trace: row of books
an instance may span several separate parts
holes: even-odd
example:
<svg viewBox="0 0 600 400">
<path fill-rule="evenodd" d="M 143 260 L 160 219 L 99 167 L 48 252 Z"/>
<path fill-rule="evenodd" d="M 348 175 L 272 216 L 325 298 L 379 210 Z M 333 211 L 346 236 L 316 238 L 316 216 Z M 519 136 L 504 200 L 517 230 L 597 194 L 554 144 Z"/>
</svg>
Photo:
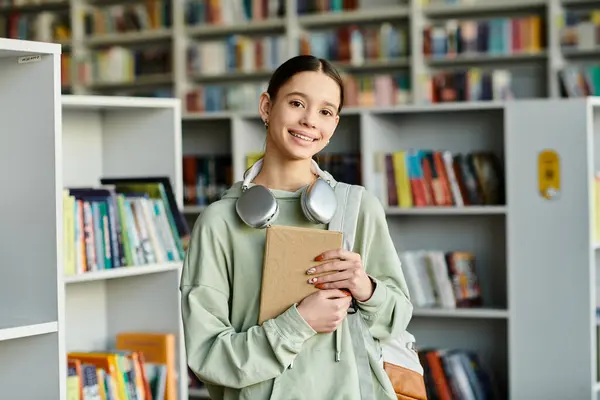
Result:
<svg viewBox="0 0 600 400">
<path fill-rule="evenodd" d="M 326 1 L 318 0 L 297 0 L 297 11 L 298 15 L 333 12 L 337 12 L 357 10 L 360 4 L 359 0 Z"/>
<path fill-rule="evenodd" d="M 502 397 L 490 369 L 482 361 L 480 357 L 476 352 L 460 349 L 421 348 L 419 352 L 419 359 L 423 368 L 425 385 L 428 399 L 450 400 L 459 399 L 488 400 L 497 400 Z"/>
<path fill-rule="evenodd" d="M 399 255 L 409 291 L 411 295 L 411 301 L 416 308 L 443 308 L 447 309 L 479 307 L 483 305 L 482 294 L 476 268 L 475 256 L 471 253 L 466 251 L 454 251 L 448 252 L 432 250 L 399 251 Z"/>
<path fill-rule="evenodd" d="M 123 332 L 116 335 L 115 347 L 109 350 L 87 351 L 71 351 L 67 353 L 67 397 L 71 400 L 174 400 L 178 399 L 177 375 L 175 362 L 176 356 L 174 334 L 168 333 L 133 332 Z"/>
<path fill-rule="evenodd" d="M 84 31 L 87 36 L 143 31 L 170 27 L 172 24 L 172 7 L 171 0 L 147 0 L 142 3 L 120 4 L 116 4 L 104 5 L 100 7 L 88 8 L 84 15 Z"/>
<path fill-rule="evenodd" d="M 581 49 L 594 49 L 600 47 L 600 9 L 585 10 L 579 9 L 573 10 L 566 10 L 563 16 L 563 25 L 560 31 L 560 43 L 563 48 L 572 49 L 570 48 Z"/>
<path fill-rule="evenodd" d="M 219 199 L 221 195 L 232 183 L 233 176 L 232 169 L 232 159 L 231 155 L 183 155 L 183 165 L 184 205 L 205 206 Z"/>
<path fill-rule="evenodd" d="M 345 93 L 344 106 L 349 107 L 391 106 L 396 105 L 409 104 L 412 100 L 410 84 L 410 77 L 408 73 L 386 74 L 381 73 L 372 75 L 362 74 L 353 75 L 344 73 L 343 82 Z M 185 101 L 185 108 L 187 112 L 194 113 L 225 111 L 248 111 L 253 112 L 258 109 L 258 100 L 262 92 L 266 89 L 268 82 L 260 82 L 200 85 L 186 92 Z"/>
<path fill-rule="evenodd" d="M 40 5 L 49 4 L 54 4 L 62 2 L 62 0 L 0 0 L 0 8 L 17 7 L 21 7 L 26 6 L 32 4 Z"/>
<path fill-rule="evenodd" d="M 56 12 L 52 13 L 43 13 L 35 14 L 14 12 L 0 14 L 0 37 L 16 39 L 27 40 L 50 42 L 65 42 L 71 39 L 71 26 L 69 13 Z"/>
<path fill-rule="evenodd" d="M 351 65 L 361 65 L 370 60 L 392 60 L 407 56 L 409 52 L 408 35 L 408 26 L 397 26 L 387 22 L 377 25 L 367 25 L 363 26 L 351 25 L 324 31 L 313 31 L 300 35 L 300 54 L 309 54 L 332 61 L 347 63 Z"/>
<path fill-rule="evenodd" d="M 206 25 L 204 24 L 217 25 L 240 24 L 250 21 L 255 21 L 281 17 L 285 16 L 285 0 L 213 0 L 209 1 L 203 0 L 186 0 L 185 5 L 185 20 L 188 25 Z"/>
<path fill-rule="evenodd" d="M 115 83 L 133 82 L 144 76 L 149 76 L 157 74 L 168 74 L 172 72 L 172 49 L 170 45 L 167 46 L 159 46 L 149 49 L 144 49 L 128 48 L 120 46 L 115 46 L 93 52 L 87 56 L 83 57 L 78 61 L 77 68 L 78 79 L 80 83 L 88 85 L 92 84 Z"/>
<path fill-rule="evenodd" d="M 435 72 L 430 75 L 424 75 L 422 78 L 423 91 L 426 103 L 460 102 L 471 101 L 504 101 L 514 99 L 515 95 L 512 88 L 513 81 L 512 72 L 505 69 L 485 69 L 473 67 L 460 70 L 444 71 Z"/>
<path fill-rule="evenodd" d="M 401 73 L 389 74 L 380 73 L 371 75 L 363 74 L 352 75 L 348 74 L 343 76 L 344 96 L 344 105 L 347 107 L 361 107 L 388 106 L 408 104 L 412 101 L 410 82 L 410 77 L 408 73 Z"/>
<path fill-rule="evenodd" d="M 257 112 L 259 104 L 260 94 L 266 90 L 268 82 L 247 82 L 249 83 L 211 84 L 200 85 L 187 91 L 185 95 L 185 111 L 191 113 L 197 113 L 225 111 L 243 112 L 241 111 Z"/>
<path fill-rule="evenodd" d="M 561 94 L 562 97 L 575 97 L 600 96 L 600 64 L 591 64 L 589 65 L 574 65 L 565 67 L 558 72 Z"/>
<path fill-rule="evenodd" d="M 504 69 L 486 70 L 478 68 L 469 68 L 464 70 L 442 71 L 422 76 L 421 83 L 426 103 L 458 102 L 473 101 L 509 100 L 515 97 L 512 88 L 512 72 Z M 412 103 L 411 79 L 409 73 L 400 73 L 391 74 L 384 73 L 368 74 L 343 74 L 343 81 L 345 92 L 345 107 L 365 107 L 403 105 Z M 259 95 L 267 88 L 267 81 L 240 83 L 198 85 L 186 93 L 185 104 L 186 112 L 243 111 L 257 111 Z"/>
<path fill-rule="evenodd" d="M 228 73 L 242 72 L 249 73 L 256 71 L 272 71 L 288 59 L 286 38 L 282 35 L 257 37 L 241 35 L 230 35 L 224 40 L 204 40 L 189 45 L 187 52 L 187 69 L 189 73 L 212 75 L 224 75 Z"/>
<path fill-rule="evenodd" d="M 450 57 L 468 54 L 482 54 L 503 55 L 539 51 L 543 48 L 542 21 L 539 15 L 509 18 L 495 18 L 479 20 L 468 20 L 462 21 L 451 19 L 426 26 L 423 31 L 423 51 L 426 56 L 435 57 Z"/>
<path fill-rule="evenodd" d="M 224 191 L 233 183 L 231 155 L 183 155 L 183 164 L 184 204 L 194 206 L 205 206 L 219 199 Z M 361 158 L 359 153 L 336 153 L 334 154 L 320 154 L 315 157 L 321 168 L 328 171 L 337 179 L 352 184 L 362 184 L 361 173 Z M 246 168 L 248 168 L 263 156 L 262 152 L 246 153 Z"/>
<path fill-rule="evenodd" d="M 314 160 L 318 163 L 321 169 L 327 171 L 337 180 L 351 184 L 362 185 L 361 160 L 360 153 L 328 153 L 324 154 L 318 154 L 314 156 Z M 261 152 L 252 152 L 246 154 L 246 168 L 249 168 L 265 154 Z"/>
<path fill-rule="evenodd" d="M 375 177 L 376 186 L 375 192 L 385 206 L 406 208 L 417 207 L 485 205 L 499 205 L 505 203 L 504 176 L 501 160 L 494 153 L 485 151 L 454 154 L 448 150 L 408 149 L 389 152 L 376 152 L 375 157 L 376 162 Z"/>
<path fill-rule="evenodd" d="M 183 260 L 189 233 L 175 202 L 172 190 L 166 178 L 124 178 L 102 178 L 100 187 L 88 187 L 68 188 L 63 191 L 63 214 L 64 234 L 63 247 L 65 258 L 64 275 L 72 275 L 123 267 L 181 261 Z"/>
</svg>

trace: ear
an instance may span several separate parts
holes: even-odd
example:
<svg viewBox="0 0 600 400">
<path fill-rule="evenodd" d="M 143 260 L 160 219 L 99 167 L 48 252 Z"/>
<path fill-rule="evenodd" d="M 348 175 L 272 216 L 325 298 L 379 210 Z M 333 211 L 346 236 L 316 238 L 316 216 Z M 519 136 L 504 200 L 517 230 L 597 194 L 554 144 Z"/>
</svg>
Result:
<svg viewBox="0 0 600 400">
<path fill-rule="evenodd" d="M 260 96 L 259 103 L 259 113 L 262 120 L 266 122 L 269 120 L 271 107 L 271 101 L 270 96 L 267 92 L 263 92 Z"/>
</svg>

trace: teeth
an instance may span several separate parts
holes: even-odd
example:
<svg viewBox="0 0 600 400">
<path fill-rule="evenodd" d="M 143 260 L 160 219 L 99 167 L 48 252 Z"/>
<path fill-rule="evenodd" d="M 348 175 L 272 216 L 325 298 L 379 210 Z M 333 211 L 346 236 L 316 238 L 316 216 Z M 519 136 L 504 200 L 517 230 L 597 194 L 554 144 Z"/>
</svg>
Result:
<svg viewBox="0 0 600 400">
<path fill-rule="evenodd" d="M 298 134 L 294 132 L 290 132 L 291 135 L 300 139 L 311 142 L 315 140 L 314 139 L 300 134 Z"/>
</svg>

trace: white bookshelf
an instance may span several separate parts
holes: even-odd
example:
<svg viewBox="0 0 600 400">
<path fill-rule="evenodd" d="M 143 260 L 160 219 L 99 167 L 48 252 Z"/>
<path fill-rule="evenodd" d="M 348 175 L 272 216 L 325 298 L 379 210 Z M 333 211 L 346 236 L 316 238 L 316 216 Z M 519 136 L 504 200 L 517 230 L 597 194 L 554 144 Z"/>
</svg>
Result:
<svg viewBox="0 0 600 400">
<path fill-rule="evenodd" d="M 73 96 L 64 95 L 62 99 L 63 125 L 62 136 L 64 144 L 62 167 L 65 187 L 99 187 L 101 177 L 166 176 L 170 178 L 178 205 L 182 207 L 181 164 L 181 143 L 180 104 L 178 100 L 113 97 Z M 179 282 L 182 262 L 164 264 L 131 266 L 64 276 L 62 280 L 65 288 L 66 316 L 65 334 L 67 351 L 93 351 L 110 349 L 117 333 L 129 331 L 172 333 L 176 340 L 176 358 L 179 399 L 187 399 L 187 370 L 181 321 Z"/>
<path fill-rule="evenodd" d="M 60 212 L 62 179 L 59 166 L 62 149 L 60 131 L 61 125 L 60 88 L 60 45 L 2 39 L 0 40 L 0 117 L 6 142 L 0 149 L 0 168 L 3 181 L 7 189 L 3 191 L 0 236 L 0 252 L 3 258 L 0 268 L 0 302 L 3 306 L 0 312 L 0 385 L 4 396 L 11 398 L 63 398 L 65 391 L 64 381 L 66 364 L 61 356 L 64 350 L 63 327 L 63 290 L 59 283 L 61 269 L 56 267 L 62 262 L 61 238 L 62 224 Z M 31 376 L 35 376 L 36 385 L 31 385 Z"/>
<path fill-rule="evenodd" d="M 508 216 L 508 261 L 511 266 L 509 278 L 511 312 L 510 321 L 510 376 L 513 398 L 557 398 L 598 399 L 600 387 L 598 373 L 599 352 L 596 317 L 596 308 L 600 303 L 600 255 L 594 230 L 599 210 L 595 197 L 594 176 L 600 169 L 600 98 L 522 102 L 507 105 L 506 132 L 506 147 L 508 174 L 512 177 L 508 190 L 510 209 Z M 543 149 L 557 152 L 560 163 L 560 194 L 549 201 L 541 196 L 538 189 L 538 156 Z"/>
</svg>

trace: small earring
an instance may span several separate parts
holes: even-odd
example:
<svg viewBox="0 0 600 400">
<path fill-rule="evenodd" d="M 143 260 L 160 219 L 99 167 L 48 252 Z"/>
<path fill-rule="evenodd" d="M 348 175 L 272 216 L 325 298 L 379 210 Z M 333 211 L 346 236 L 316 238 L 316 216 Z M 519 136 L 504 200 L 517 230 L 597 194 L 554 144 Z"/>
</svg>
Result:
<svg viewBox="0 0 600 400">
<path fill-rule="evenodd" d="M 268 121 L 265 120 L 264 123 L 265 129 L 269 129 L 268 128 L 269 124 L 268 126 Z"/>
</svg>

